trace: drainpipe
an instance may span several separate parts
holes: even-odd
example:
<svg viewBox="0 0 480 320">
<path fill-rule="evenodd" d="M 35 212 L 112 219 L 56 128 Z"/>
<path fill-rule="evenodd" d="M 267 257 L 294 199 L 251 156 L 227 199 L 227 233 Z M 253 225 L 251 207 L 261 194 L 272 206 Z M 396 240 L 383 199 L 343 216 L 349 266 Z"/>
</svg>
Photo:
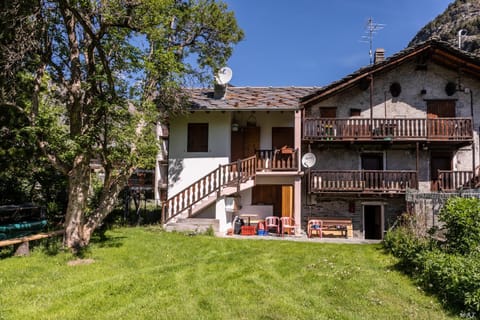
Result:
<svg viewBox="0 0 480 320">
<path fill-rule="evenodd" d="M 418 191 L 419 187 L 419 142 L 416 142 L 416 177 L 417 175 L 416 182 L 416 188 Z"/>
<path fill-rule="evenodd" d="M 384 118 L 387 119 L 387 93 L 388 92 L 384 91 Z"/>
<path fill-rule="evenodd" d="M 372 130 L 370 130 L 370 134 L 373 135 L 373 74 L 370 74 L 370 121 L 372 128 Z"/>
<path fill-rule="evenodd" d="M 475 156 L 475 137 L 473 129 L 474 127 L 474 117 L 473 98 L 473 92 L 470 88 L 469 90 L 470 96 L 470 107 L 472 123 L 472 132 L 473 136 L 472 148 L 472 174 L 474 178 L 475 176 L 476 161 Z"/>
</svg>

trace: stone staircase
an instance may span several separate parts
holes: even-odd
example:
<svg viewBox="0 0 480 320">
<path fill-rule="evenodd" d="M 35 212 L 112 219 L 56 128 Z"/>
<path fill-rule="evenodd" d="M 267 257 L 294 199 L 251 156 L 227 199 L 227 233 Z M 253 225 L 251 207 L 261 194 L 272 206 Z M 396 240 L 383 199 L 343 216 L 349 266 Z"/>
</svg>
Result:
<svg viewBox="0 0 480 320">
<path fill-rule="evenodd" d="M 179 218 L 174 222 L 170 222 L 165 225 L 165 230 L 169 232 L 175 231 L 178 232 L 185 232 L 198 234 L 207 232 L 211 228 L 215 234 L 219 232 L 219 219 L 195 218 Z"/>
</svg>

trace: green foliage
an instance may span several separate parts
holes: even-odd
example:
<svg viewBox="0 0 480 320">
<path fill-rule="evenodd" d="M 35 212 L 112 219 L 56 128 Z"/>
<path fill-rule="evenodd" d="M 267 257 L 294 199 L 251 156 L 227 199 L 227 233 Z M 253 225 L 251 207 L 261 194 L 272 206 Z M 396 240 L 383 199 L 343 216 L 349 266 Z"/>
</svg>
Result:
<svg viewBox="0 0 480 320">
<path fill-rule="evenodd" d="M 29 143 L 41 149 L 37 156 L 46 156 L 53 167 L 69 179 L 69 199 L 66 218 L 67 231 L 65 244 L 75 246 L 67 240 L 85 237 L 80 243 L 88 243 L 89 232 L 101 223 L 114 207 L 114 201 L 133 169 L 153 169 L 158 148 L 155 132 L 155 124 L 168 118 L 170 114 L 184 108 L 186 100 L 182 87 L 212 79 L 213 72 L 225 64 L 232 52 L 233 46 L 243 38 L 243 33 L 237 25 L 234 15 L 223 2 L 211 0 L 149 0 L 131 1 L 115 0 L 103 2 L 93 1 L 60 1 L 46 0 L 29 5 L 20 0 L 13 0 L 1 5 L 0 22 L 10 34 L 0 34 L 0 106 L 7 105 L 20 112 L 24 120 Z M 91 186 L 88 167 L 93 159 L 103 167 L 105 175 L 104 184 Z M 24 54 L 13 55 L 19 43 L 25 46 Z M 84 224 L 88 225 L 88 232 L 80 231 Z M 10 85 L 22 83 L 11 90 Z M 8 140 L 24 140 L 12 137 Z M 95 191 L 87 195 L 85 190 Z"/>
<path fill-rule="evenodd" d="M 475 198 L 458 198 L 450 198 L 440 212 L 440 219 L 444 224 L 446 240 L 443 244 L 414 235 L 412 226 L 403 225 L 387 233 L 384 244 L 385 248 L 399 259 L 399 265 L 402 269 L 410 274 L 427 290 L 437 295 L 449 307 L 470 318 L 477 318 L 480 314 L 480 252 L 479 248 L 480 234 L 480 200 Z"/>
<path fill-rule="evenodd" d="M 456 197 L 448 200 L 444 207 L 441 210 L 439 218 L 445 225 L 448 251 L 453 253 L 466 254 L 478 249 L 480 245 L 480 199 L 474 198 L 466 198 Z"/>
<path fill-rule="evenodd" d="M 447 253 L 440 250 L 433 250 L 431 251 L 425 251 L 419 261 L 419 274 L 415 276 L 423 285 L 426 288 L 437 295 L 450 306 L 465 313 L 473 315 L 480 315 L 480 255 L 474 254 L 466 256 Z"/>
<path fill-rule="evenodd" d="M 66 204 L 66 177 L 55 170 L 48 162 L 38 149 L 36 142 L 35 133 L 29 125 L 27 117 L 17 109 L 7 106 L 0 106 L 0 204 L 18 204 L 26 202 L 32 202 L 47 208 L 47 214 L 56 214 L 63 212 Z M 51 209 L 52 205 L 48 203 L 56 203 L 55 213 Z"/>
<path fill-rule="evenodd" d="M 405 226 L 401 226 L 390 231 L 385 235 L 384 242 L 384 247 L 395 256 L 399 258 L 399 266 L 409 273 L 413 273 L 417 269 L 419 257 L 424 250 L 429 247 L 429 242 L 425 239 L 418 238 L 410 228 Z"/>
</svg>

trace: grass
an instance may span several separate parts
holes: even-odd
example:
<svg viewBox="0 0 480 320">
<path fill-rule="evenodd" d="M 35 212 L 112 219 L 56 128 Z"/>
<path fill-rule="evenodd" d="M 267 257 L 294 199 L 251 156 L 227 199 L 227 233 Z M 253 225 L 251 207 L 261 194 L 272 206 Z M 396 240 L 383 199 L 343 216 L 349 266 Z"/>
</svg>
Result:
<svg viewBox="0 0 480 320">
<path fill-rule="evenodd" d="M 85 258 L 94 259 L 92 264 L 70 266 L 66 263 L 74 258 L 69 254 L 41 250 L 39 246 L 30 257 L 13 257 L 0 260 L 0 319 L 390 319 L 457 319 L 443 310 L 439 302 L 416 287 L 406 276 L 395 270 L 395 259 L 383 253 L 380 245 L 361 245 L 227 239 L 204 236 L 191 236 L 175 233 L 167 233 L 155 228 L 124 228 L 107 231 L 107 241 L 94 242 L 85 254 Z"/>
</svg>

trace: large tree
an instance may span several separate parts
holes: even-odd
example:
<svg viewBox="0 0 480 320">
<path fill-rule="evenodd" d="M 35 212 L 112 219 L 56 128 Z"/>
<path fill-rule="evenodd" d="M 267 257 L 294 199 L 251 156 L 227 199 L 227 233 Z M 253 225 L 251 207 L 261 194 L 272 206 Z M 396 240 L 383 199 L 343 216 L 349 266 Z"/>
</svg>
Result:
<svg viewBox="0 0 480 320">
<path fill-rule="evenodd" d="M 12 0 L 0 14 L 3 21 L 10 21 L 18 33 L 14 41 L 6 42 L 5 61 L 13 61 L 5 66 L 4 79 L 11 80 L 24 73 L 30 84 L 21 88 L 30 95 L 29 102 L 19 102 L 19 90 L 8 90 L 7 80 L 2 82 L 3 91 L 1 104 L 20 110 L 29 120 L 39 147 L 54 167 L 68 177 L 68 205 L 66 211 L 64 245 L 74 251 L 87 245 L 93 232 L 113 209 L 119 192 L 126 186 L 128 178 L 135 168 L 152 166 L 157 150 L 153 127 L 157 121 L 162 121 L 172 112 L 181 109 L 184 99 L 180 89 L 194 81 L 206 81 L 213 72 L 224 64 L 232 52 L 232 46 L 243 37 L 232 12 L 227 11 L 225 3 L 209 0 L 45 0 L 30 1 Z M 92 199 L 90 165 L 93 160 L 101 162 L 104 172 L 104 178 L 93 208 L 88 205 Z M 16 44 L 23 54 L 14 49 Z"/>
</svg>

